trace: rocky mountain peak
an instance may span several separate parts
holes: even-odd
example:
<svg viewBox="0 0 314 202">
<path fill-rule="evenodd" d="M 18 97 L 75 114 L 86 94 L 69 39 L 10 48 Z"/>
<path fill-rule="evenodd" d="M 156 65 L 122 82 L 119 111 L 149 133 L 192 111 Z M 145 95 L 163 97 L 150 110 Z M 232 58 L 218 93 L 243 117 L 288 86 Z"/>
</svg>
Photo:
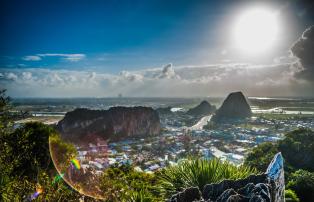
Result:
<svg viewBox="0 0 314 202">
<path fill-rule="evenodd" d="M 245 97 L 242 92 L 231 92 L 227 97 L 223 102 L 223 103 L 219 109 L 218 109 L 213 117 L 213 121 L 218 121 L 226 119 L 241 119 L 251 117 L 252 113 L 251 109 Z"/>
<path fill-rule="evenodd" d="M 141 136 L 141 137 L 158 135 L 161 129 L 159 115 L 155 110 L 149 107 L 113 107 L 107 110 L 101 110 L 79 109 L 67 113 L 63 119 L 58 123 L 57 128 L 65 139 L 69 139 L 75 141 L 83 140 L 87 136 L 100 137 L 104 139 L 120 139 L 126 137 Z"/>
<path fill-rule="evenodd" d="M 205 100 L 200 103 L 200 104 L 195 107 L 188 110 L 187 113 L 191 115 L 207 115 L 214 112 L 216 109 L 216 107 L 215 106 L 210 104 L 208 101 Z"/>
</svg>

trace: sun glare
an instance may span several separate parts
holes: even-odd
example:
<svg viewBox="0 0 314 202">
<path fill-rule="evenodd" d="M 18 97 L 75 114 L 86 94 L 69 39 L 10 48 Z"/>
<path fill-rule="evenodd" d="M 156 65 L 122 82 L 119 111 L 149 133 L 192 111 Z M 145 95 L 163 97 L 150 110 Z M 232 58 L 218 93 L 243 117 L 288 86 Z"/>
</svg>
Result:
<svg viewBox="0 0 314 202">
<path fill-rule="evenodd" d="M 236 48 L 242 50 L 245 54 L 261 53 L 266 51 L 270 49 L 275 43 L 278 31 L 278 22 L 276 13 L 266 9 L 260 8 L 255 8 L 247 11 L 240 15 L 235 24 L 233 32 L 234 36 L 234 40 Z"/>
</svg>

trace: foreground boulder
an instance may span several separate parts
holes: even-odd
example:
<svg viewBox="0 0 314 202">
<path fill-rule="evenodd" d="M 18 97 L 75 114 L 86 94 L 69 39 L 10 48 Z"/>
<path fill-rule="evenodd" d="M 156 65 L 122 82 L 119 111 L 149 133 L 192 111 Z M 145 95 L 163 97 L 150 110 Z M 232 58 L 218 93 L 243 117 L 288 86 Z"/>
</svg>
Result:
<svg viewBox="0 0 314 202">
<path fill-rule="evenodd" d="M 212 119 L 212 120 L 217 122 L 232 119 L 242 119 L 246 118 L 251 117 L 252 113 L 251 109 L 245 97 L 242 92 L 232 92 L 234 93 L 230 93 L 221 106 L 216 112 Z"/>
<path fill-rule="evenodd" d="M 142 137 L 158 135 L 161 129 L 159 116 L 156 111 L 149 107 L 113 107 L 107 110 L 100 110 L 78 109 L 67 113 L 63 119 L 58 123 L 57 128 L 65 139 L 68 139 L 74 141 L 79 140 L 84 141 L 85 138 L 94 139 L 99 137 L 103 139 L 120 139 L 126 137 L 133 137 L 135 136 Z"/>
<path fill-rule="evenodd" d="M 203 115 L 207 115 L 213 113 L 216 109 L 216 107 L 215 106 L 210 104 L 210 103 L 206 101 L 202 101 L 199 105 L 193 108 L 192 108 L 187 111 L 187 114 L 198 116 Z"/>
<path fill-rule="evenodd" d="M 256 175 L 252 175 L 244 179 L 234 180 L 225 180 L 219 183 L 208 184 L 204 186 L 202 192 L 196 187 L 188 188 L 183 191 L 176 194 L 171 197 L 168 201 L 171 202 L 216 202 L 284 202 L 284 181 L 283 158 L 280 152 L 274 156 L 274 157 L 267 170 L 264 174 Z"/>
</svg>

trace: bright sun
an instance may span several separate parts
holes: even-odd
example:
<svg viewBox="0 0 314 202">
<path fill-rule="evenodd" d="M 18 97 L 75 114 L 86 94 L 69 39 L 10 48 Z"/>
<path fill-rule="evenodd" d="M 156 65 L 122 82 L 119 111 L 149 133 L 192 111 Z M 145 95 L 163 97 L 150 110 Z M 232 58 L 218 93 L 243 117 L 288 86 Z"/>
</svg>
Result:
<svg viewBox="0 0 314 202">
<path fill-rule="evenodd" d="M 248 54 L 265 52 L 271 48 L 275 43 L 278 31 L 278 26 L 277 17 L 275 13 L 269 10 L 261 8 L 254 8 L 256 9 L 251 9 L 247 11 L 240 15 L 235 24 L 233 32 L 234 36 L 234 41 L 237 49 L 241 50 Z"/>
</svg>

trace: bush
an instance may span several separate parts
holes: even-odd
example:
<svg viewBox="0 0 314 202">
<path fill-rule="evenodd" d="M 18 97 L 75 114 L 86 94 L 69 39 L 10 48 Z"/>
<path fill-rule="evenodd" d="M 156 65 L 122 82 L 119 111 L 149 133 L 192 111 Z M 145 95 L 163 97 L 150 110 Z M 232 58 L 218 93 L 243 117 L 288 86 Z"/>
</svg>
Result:
<svg viewBox="0 0 314 202">
<path fill-rule="evenodd" d="M 50 127 L 38 122 L 33 122 L 26 124 L 20 128 L 16 129 L 14 132 L 7 135 L 1 144 L 0 153 L 0 162 L 1 168 L 5 171 L 7 175 L 14 176 L 27 176 L 31 181 L 36 179 L 39 170 L 46 170 L 54 168 L 51 160 L 48 141 L 50 135 L 56 133 L 56 131 Z"/>
<path fill-rule="evenodd" d="M 256 168 L 258 171 L 265 172 L 269 164 L 273 158 L 276 153 L 278 153 L 278 150 L 276 145 L 272 143 L 263 143 L 254 148 L 252 150 L 247 156 L 245 160 L 244 165 L 245 165 Z"/>
<path fill-rule="evenodd" d="M 308 129 L 300 129 L 287 133 L 284 139 L 278 142 L 278 149 L 281 151 L 284 158 L 288 164 L 292 166 L 294 170 L 303 169 L 312 172 L 314 171 L 314 133 L 312 130 Z"/>
<path fill-rule="evenodd" d="M 296 192 L 301 201 L 312 201 L 314 198 L 314 173 L 309 172 L 304 170 L 299 170 L 291 174 L 290 180 L 288 183 L 287 188 L 290 189 L 291 189 Z"/>
<path fill-rule="evenodd" d="M 226 161 L 224 162 L 216 158 L 211 160 L 201 159 L 190 159 L 180 162 L 178 165 L 174 166 L 167 167 L 158 174 L 159 176 L 160 190 L 161 194 L 167 198 L 173 194 L 184 189 L 188 187 L 198 187 L 201 191 L 206 184 L 215 183 L 219 182 L 225 179 L 237 179 L 244 178 L 252 174 L 256 174 L 257 173 L 256 169 L 252 169 L 246 166 L 240 166 L 238 167 Z"/>
<path fill-rule="evenodd" d="M 286 189 L 285 192 L 285 198 L 287 202 L 298 202 L 300 201 L 296 194 L 293 190 L 289 189 Z"/>
<path fill-rule="evenodd" d="M 159 197 L 155 187 L 157 180 L 154 174 L 145 173 L 136 171 L 133 167 L 129 165 L 124 165 L 120 166 L 116 165 L 105 170 L 103 175 L 101 179 L 100 186 L 106 201 L 138 201 L 142 202 L 147 201 L 163 201 Z"/>
</svg>

